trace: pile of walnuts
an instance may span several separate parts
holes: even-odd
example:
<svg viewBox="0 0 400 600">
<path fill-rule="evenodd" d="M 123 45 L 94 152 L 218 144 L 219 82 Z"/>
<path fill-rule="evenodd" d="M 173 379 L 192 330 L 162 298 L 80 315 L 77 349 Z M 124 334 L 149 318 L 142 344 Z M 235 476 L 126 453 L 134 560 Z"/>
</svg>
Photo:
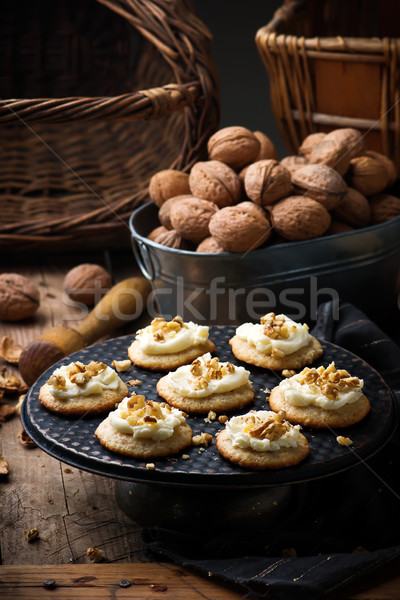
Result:
<svg viewBox="0 0 400 600">
<path fill-rule="evenodd" d="M 287 156 L 278 163 L 274 145 L 264 133 L 251 131 L 241 126 L 231 126 L 217 131 L 208 141 L 208 160 L 196 163 L 189 174 L 169 169 L 158 172 L 150 179 L 149 192 L 150 198 L 159 208 L 160 225 L 149 234 L 148 239 L 172 248 L 211 253 L 229 252 L 245 252 L 266 244 L 309 239 L 381 223 L 400 215 L 400 199 L 385 192 L 396 181 L 397 173 L 394 163 L 384 155 L 365 149 L 363 137 L 359 131 L 351 128 L 336 129 L 327 134 L 319 133 L 310 134 L 303 141 L 296 156 Z"/>
</svg>

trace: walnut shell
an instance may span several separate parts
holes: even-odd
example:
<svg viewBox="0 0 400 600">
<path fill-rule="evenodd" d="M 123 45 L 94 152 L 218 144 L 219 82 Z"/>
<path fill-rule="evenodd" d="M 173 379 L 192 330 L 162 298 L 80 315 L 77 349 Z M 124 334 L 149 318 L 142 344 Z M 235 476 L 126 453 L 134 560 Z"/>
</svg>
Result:
<svg viewBox="0 0 400 600">
<path fill-rule="evenodd" d="M 155 241 L 157 237 L 161 234 L 167 233 L 167 228 L 162 225 L 163 226 L 159 226 L 152 230 L 147 236 L 149 240 L 154 241 Z"/>
<path fill-rule="evenodd" d="M 192 168 L 189 179 L 189 183 L 192 194 L 197 197 L 214 203 L 221 207 L 232 205 L 240 200 L 242 188 L 240 180 L 235 171 L 225 164 L 216 160 L 201 162 L 196 163 Z"/>
<path fill-rule="evenodd" d="M 336 170 L 340 175 L 344 175 L 350 167 L 350 158 L 347 147 L 344 143 L 334 138 L 330 138 L 327 134 L 322 141 L 314 146 L 309 154 L 308 159 L 311 164 L 322 164 L 330 167 Z"/>
<path fill-rule="evenodd" d="M 350 160 L 355 157 L 359 156 L 365 153 L 365 148 L 364 139 L 361 133 L 357 129 L 351 128 L 341 128 L 330 131 L 326 136 L 326 139 L 333 139 L 344 144 L 347 149 L 347 153 Z"/>
<path fill-rule="evenodd" d="M 267 240 L 271 233 L 271 228 L 270 223 L 266 216 L 262 217 L 242 208 L 238 206 L 227 207 L 222 209 L 212 216 L 209 226 L 210 232 L 214 238 L 226 251 L 237 252 L 244 252 L 252 250 L 260 246 Z"/>
<path fill-rule="evenodd" d="M 284 157 L 280 162 L 281 165 L 289 171 L 291 175 L 300 168 L 304 166 L 308 163 L 307 159 L 303 156 L 293 155 L 289 155 L 291 156 Z"/>
<path fill-rule="evenodd" d="M 255 160 L 260 150 L 260 143 L 256 136 L 248 129 L 240 126 L 232 126 L 221 129 L 211 136 L 208 141 L 208 151 L 209 159 L 221 161 L 232 167 L 233 169 L 238 170 L 247 164 Z"/>
<path fill-rule="evenodd" d="M 189 182 L 189 178 L 188 174 L 172 169 L 166 169 L 156 173 L 151 177 L 149 185 L 149 194 L 152 201 L 159 207 L 167 200 L 172 197 L 184 194 L 190 194 Z"/>
<path fill-rule="evenodd" d="M 104 268 L 99 265 L 90 263 L 83 263 L 75 267 L 68 272 L 64 279 L 64 290 L 71 299 L 89 306 L 93 305 L 107 290 L 111 288 L 112 282 L 110 274 Z"/>
<path fill-rule="evenodd" d="M 340 221 L 354 227 L 364 227 L 369 224 L 371 217 L 371 209 L 367 198 L 357 190 L 349 187 L 341 202 L 337 205 L 333 211 L 333 215 Z"/>
<path fill-rule="evenodd" d="M 175 196 L 165 201 L 162 205 L 159 210 L 158 215 L 159 220 L 164 227 L 169 230 L 173 229 L 170 219 L 170 212 L 172 205 L 176 202 L 178 202 L 183 199 L 192 199 L 196 200 L 196 198 L 192 196 L 187 194 L 182 194 L 184 195 Z"/>
<path fill-rule="evenodd" d="M 261 205 L 271 205 L 281 198 L 289 194 L 292 188 L 290 172 L 273 159 L 268 160 L 263 160 L 256 162 L 249 166 L 246 172 L 244 181 L 245 189 L 248 198 Z"/>
<path fill-rule="evenodd" d="M 382 191 L 388 186 L 389 180 L 389 174 L 387 169 L 382 161 L 371 156 L 361 156 L 352 159 L 350 164 L 349 175 L 351 186 L 355 188 L 366 196 L 378 193 Z"/>
<path fill-rule="evenodd" d="M 370 150 L 368 150 L 365 154 L 383 163 L 388 173 L 389 177 L 387 187 L 391 186 L 396 182 L 398 174 L 396 166 L 394 162 L 390 158 L 383 154 Z"/>
<path fill-rule="evenodd" d="M 329 210 L 333 209 L 342 199 L 347 190 L 346 184 L 342 177 L 333 169 L 325 165 L 315 164 L 309 164 L 297 170 L 292 176 L 292 182 L 297 193 L 304 193 L 309 197 L 319 202 Z"/>
<path fill-rule="evenodd" d="M 318 144 L 325 138 L 326 134 L 322 132 L 318 132 L 307 135 L 304 139 L 298 150 L 298 153 L 303 156 L 308 160 L 310 154 L 314 146 Z"/>
<path fill-rule="evenodd" d="M 203 253 L 221 253 L 225 252 L 224 248 L 211 236 L 206 238 L 197 246 L 196 252 Z"/>
<path fill-rule="evenodd" d="M 188 242 L 182 239 L 181 235 L 177 231 L 173 230 L 167 230 L 164 232 L 159 233 L 159 235 L 154 238 L 153 241 L 160 244 L 170 248 L 179 249 L 189 250 L 190 246 Z"/>
<path fill-rule="evenodd" d="M 318 202 L 306 196 L 292 196 L 282 200 L 272 207 L 270 211 L 273 226 L 276 232 L 287 240 L 304 240 L 314 238 L 322 235 L 328 228 L 332 219 L 324 206 Z"/>
<path fill-rule="evenodd" d="M 347 224 L 337 220 L 332 220 L 330 225 L 327 230 L 326 229 L 325 235 L 333 235 L 346 232 L 353 231 L 354 231 L 354 228 Z"/>
<path fill-rule="evenodd" d="M 380 193 L 372 196 L 369 198 L 371 210 L 371 223 L 376 224 L 383 223 L 392 219 L 400 215 L 400 198 L 389 194 Z"/>
<path fill-rule="evenodd" d="M 170 217 L 173 227 L 184 239 L 198 243 L 210 235 L 209 226 L 209 222 L 214 213 L 218 213 L 218 208 L 216 204 L 203 199 L 197 199 L 194 201 L 191 199 L 185 199 L 174 204 L 171 208 Z"/>
<path fill-rule="evenodd" d="M 236 207 L 240 209 L 245 210 L 252 213 L 253 214 L 257 217 L 268 218 L 268 216 L 265 211 L 263 207 L 251 201 L 244 201 L 237 204 Z"/>
<path fill-rule="evenodd" d="M 19 321 L 31 316 L 38 310 L 40 303 L 40 294 L 38 288 L 27 277 L 14 273 L 4 273 L 0 275 L 0 320 L 9 321 Z"/>
<path fill-rule="evenodd" d="M 257 138 L 260 143 L 260 149 L 257 155 L 253 160 L 253 162 L 265 159 L 272 159 L 276 160 L 277 158 L 276 148 L 270 138 L 262 132 L 258 131 L 253 131 L 254 136 Z"/>
</svg>

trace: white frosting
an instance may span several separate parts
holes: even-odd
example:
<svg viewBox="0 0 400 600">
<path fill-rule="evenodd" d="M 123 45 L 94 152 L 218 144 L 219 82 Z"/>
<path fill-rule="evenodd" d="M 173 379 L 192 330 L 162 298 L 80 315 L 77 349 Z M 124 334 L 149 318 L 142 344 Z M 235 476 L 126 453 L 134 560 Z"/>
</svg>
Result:
<svg viewBox="0 0 400 600">
<path fill-rule="evenodd" d="M 250 373 L 244 367 L 231 365 L 234 369 L 232 373 L 228 372 L 219 379 L 209 379 L 205 377 L 207 371 L 207 367 L 206 363 L 211 359 L 211 354 L 207 353 L 197 359 L 199 361 L 204 373 L 204 388 L 196 389 L 197 380 L 191 371 L 192 365 L 186 365 L 179 367 L 176 371 L 168 373 L 167 378 L 170 388 L 181 396 L 193 398 L 197 398 L 210 396 L 211 394 L 228 392 L 236 389 L 248 383 Z M 229 363 L 219 363 L 219 368 L 225 369 Z"/>
<path fill-rule="evenodd" d="M 285 324 L 288 328 L 289 334 L 289 338 L 275 339 L 271 338 L 264 334 L 264 325 L 260 323 L 256 324 L 252 323 L 245 323 L 239 326 L 236 330 L 236 334 L 238 338 L 245 341 L 256 348 L 260 352 L 270 355 L 273 349 L 279 350 L 285 355 L 291 354 L 303 347 L 309 344 L 311 337 L 308 331 L 308 325 L 297 323 L 283 315 L 276 315 L 285 318 Z"/>
<path fill-rule="evenodd" d="M 179 352 L 193 346 L 201 344 L 207 341 L 209 333 L 209 326 L 200 326 L 190 321 L 184 324 L 187 326 L 183 327 L 177 331 L 172 330 L 167 333 L 163 341 L 156 341 L 153 336 L 153 327 L 150 325 L 136 332 L 136 338 L 140 343 L 140 347 L 143 352 L 147 354 L 171 354 Z"/>
<path fill-rule="evenodd" d="M 163 417 L 157 419 L 155 423 L 145 423 L 137 425 L 130 425 L 127 419 L 122 416 L 125 413 L 129 412 L 127 405 L 129 398 L 125 398 L 118 406 L 117 409 L 110 413 L 109 416 L 112 426 L 121 433 L 131 434 L 134 438 L 143 439 L 150 439 L 154 441 L 159 441 L 164 440 L 172 436 L 174 432 L 174 428 L 180 424 L 185 422 L 185 417 L 183 413 L 177 409 L 170 407 L 170 409 L 163 404 L 165 403 L 158 403 Z"/>
<path fill-rule="evenodd" d="M 275 416 L 275 413 L 271 411 L 253 411 L 244 415 L 232 417 L 226 424 L 226 433 L 231 442 L 234 447 L 245 448 L 249 448 L 258 452 L 276 451 L 284 448 L 288 448 L 297 446 L 299 442 L 301 434 L 299 425 L 290 425 L 289 430 L 280 437 L 272 442 L 268 438 L 262 439 L 250 436 L 247 430 L 251 428 L 245 418 L 252 414 L 257 417 L 257 420 L 260 424 L 265 418 Z"/>
<path fill-rule="evenodd" d="M 73 399 L 77 397 L 95 395 L 107 390 L 115 390 L 119 388 L 120 379 L 115 371 L 108 366 L 104 370 L 92 377 L 84 385 L 79 386 L 71 381 L 69 377 L 69 370 L 75 363 L 69 363 L 71 364 L 60 367 L 53 372 L 53 375 L 62 376 L 65 381 L 65 385 L 61 386 L 55 385 L 50 383 L 49 386 L 51 395 L 59 399 L 64 400 Z"/>
<path fill-rule="evenodd" d="M 339 409 L 345 405 L 350 404 L 357 401 L 363 395 L 362 388 L 364 383 L 361 378 L 360 385 L 344 392 L 339 392 L 337 398 L 333 400 L 328 398 L 315 386 L 311 386 L 307 384 L 301 384 L 294 376 L 280 382 L 279 387 L 281 393 L 285 400 L 292 405 L 301 407 L 308 406 L 315 406 L 327 410 L 335 410 Z"/>
</svg>

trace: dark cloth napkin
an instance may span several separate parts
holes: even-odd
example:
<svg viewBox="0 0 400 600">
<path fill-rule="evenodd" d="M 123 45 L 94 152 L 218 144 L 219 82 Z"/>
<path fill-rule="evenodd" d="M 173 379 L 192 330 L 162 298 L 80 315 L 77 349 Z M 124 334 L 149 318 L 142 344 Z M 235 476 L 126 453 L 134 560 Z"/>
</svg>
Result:
<svg viewBox="0 0 400 600">
<path fill-rule="evenodd" d="M 340 474 L 295 486 L 295 498 L 290 513 L 271 527 L 258 522 L 256 530 L 241 530 L 220 532 L 211 524 L 203 533 L 179 532 L 155 527 L 144 529 L 143 536 L 146 550 L 153 559 L 170 560 L 183 566 L 195 568 L 203 573 L 218 577 L 241 586 L 243 597 L 278 600 L 315 599 L 340 588 L 400 556 L 400 430 L 397 429 L 391 440 L 373 457 Z M 381 374 L 393 391 L 398 405 L 400 401 L 400 348 L 375 324 L 370 321 L 365 314 L 350 304 L 327 302 L 320 306 L 313 334 L 347 349 L 362 358 Z"/>
</svg>

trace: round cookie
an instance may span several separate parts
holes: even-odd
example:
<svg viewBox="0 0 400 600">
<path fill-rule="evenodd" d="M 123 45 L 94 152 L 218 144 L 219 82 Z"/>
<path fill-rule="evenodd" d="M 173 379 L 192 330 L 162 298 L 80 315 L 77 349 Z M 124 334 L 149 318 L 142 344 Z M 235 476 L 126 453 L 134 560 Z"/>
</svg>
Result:
<svg viewBox="0 0 400 600">
<path fill-rule="evenodd" d="M 247 448 L 234 447 L 227 435 L 226 430 L 222 430 L 216 437 L 216 445 L 219 452 L 226 459 L 243 467 L 256 470 L 279 469 L 296 465 L 307 457 L 310 451 L 307 440 L 304 435 L 300 434 L 300 443 L 295 447 L 285 448 L 273 451 L 260 452 Z"/>
<path fill-rule="evenodd" d="M 256 347 L 241 339 L 236 335 L 228 342 L 232 347 L 232 351 L 236 358 L 244 362 L 261 367 L 275 370 L 290 369 L 299 369 L 311 363 L 323 354 L 323 350 L 317 338 L 311 337 L 309 344 L 290 354 L 280 357 L 274 356 L 260 352 Z"/>
<path fill-rule="evenodd" d="M 120 378 L 118 388 L 114 390 L 106 390 L 101 393 L 82 396 L 76 396 L 75 398 L 65 400 L 54 397 L 51 393 L 50 385 L 46 384 L 41 387 L 39 394 L 39 402 L 49 410 L 64 416 L 83 416 L 96 414 L 112 410 L 118 402 L 128 395 L 128 388 Z"/>
<path fill-rule="evenodd" d="M 151 370 L 172 370 L 191 362 L 196 358 L 208 352 L 213 352 L 215 349 L 215 344 L 208 339 L 204 343 L 193 346 L 179 352 L 171 354 L 146 354 L 141 350 L 139 340 L 135 340 L 128 349 L 128 356 L 134 365 Z"/>
<path fill-rule="evenodd" d="M 137 458 L 147 459 L 171 455 L 179 452 L 191 444 L 192 436 L 192 429 L 187 423 L 183 423 L 175 427 L 173 435 L 169 438 L 159 441 L 154 441 L 150 439 L 138 439 L 129 434 L 119 432 L 112 426 L 109 416 L 96 428 L 95 434 L 101 444 L 110 450 L 117 453 Z"/>
<path fill-rule="evenodd" d="M 170 388 L 166 375 L 160 379 L 157 384 L 157 391 L 161 397 L 167 401 L 170 405 L 186 412 L 196 414 L 206 413 L 211 410 L 215 412 L 223 412 L 241 408 L 253 401 L 254 395 L 254 391 L 249 381 L 248 383 L 234 390 L 227 392 L 210 394 L 209 396 L 195 398 L 182 396 Z"/>
<path fill-rule="evenodd" d="M 356 401 L 346 405 L 336 410 L 329 410 L 314 406 L 295 406 L 289 403 L 283 396 L 278 386 L 272 390 L 269 400 L 270 407 L 274 412 L 285 411 L 286 415 L 286 419 L 292 423 L 313 428 L 327 428 L 346 427 L 354 424 L 360 421 L 367 415 L 370 410 L 370 403 L 364 394 Z"/>
</svg>

